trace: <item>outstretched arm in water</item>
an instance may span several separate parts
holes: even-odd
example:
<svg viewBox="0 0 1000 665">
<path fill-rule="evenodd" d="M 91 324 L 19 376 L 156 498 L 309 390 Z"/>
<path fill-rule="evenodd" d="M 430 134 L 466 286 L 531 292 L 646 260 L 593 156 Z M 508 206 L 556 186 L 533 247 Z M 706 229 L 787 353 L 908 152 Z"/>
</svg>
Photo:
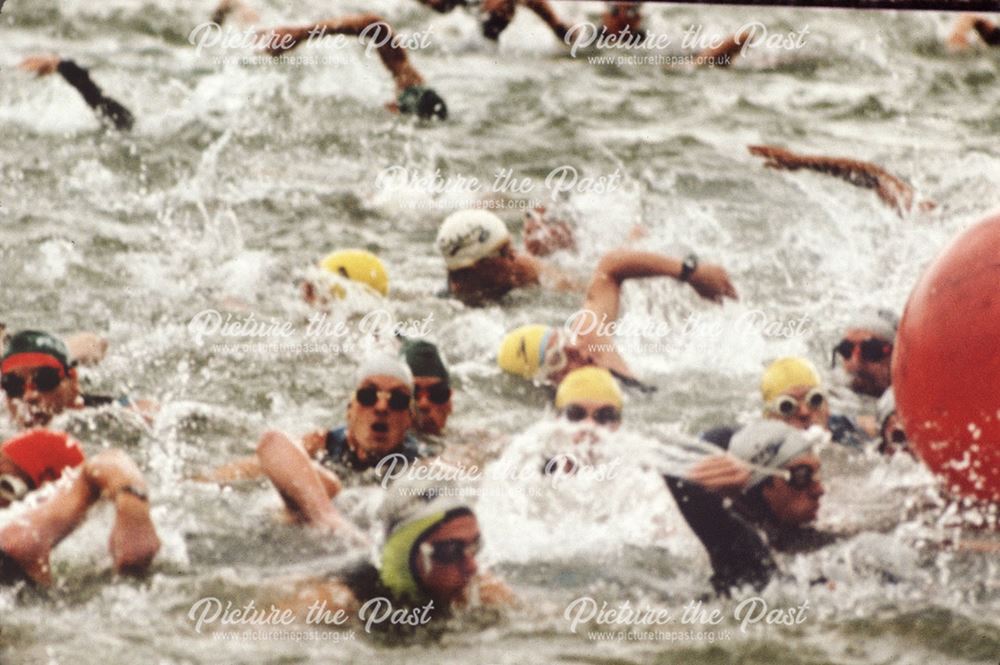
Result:
<svg viewBox="0 0 1000 665">
<path fill-rule="evenodd" d="M 146 483 L 140 471 L 124 453 L 116 450 L 108 450 L 83 463 L 78 476 L 69 484 L 61 488 L 43 503 L 8 523 L 0 532 L 0 553 L 16 561 L 27 577 L 35 583 L 46 585 L 51 582 L 49 558 L 52 549 L 82 523 L 90 507 L 104 497 L 115 504 L 115 520 L 109 544 L 116 571 L 124 573 L 140 573 L 146 570 L 160 547 L 160 543 L 150 516 Z"/>
<path fill-rule="evenodd" d="M 57 72 L 80 93 L 84 100 L 98 115 L 101 119 L 119 131 L 128 131 L 134 126 L 134 118 L 130 111 L 119 102 L 105 95 L 91 79 L 88 71 L 71 60 L 66 60 L 54 55 L 28 57 L 20 63 L 19 67 L 40 77 Z"/>
<path fill-rule="evenodd" d="M 806 169 L 834 176 L 859 187 L 873 190 L 884 203 L 892 208 L 901 216 L 911 211 L 915 202 L 915 193 L 912 187 L 873 163 L 850 159 L 798 154 L 775 146 L 759 145 L 747 146 L 751 154 L 766 158 L 765 167 L 788 170 Z M 925 211 L 936 208 L 934 201 L 925 200 L 918 203 L 919 210 Z"/>
</svg>

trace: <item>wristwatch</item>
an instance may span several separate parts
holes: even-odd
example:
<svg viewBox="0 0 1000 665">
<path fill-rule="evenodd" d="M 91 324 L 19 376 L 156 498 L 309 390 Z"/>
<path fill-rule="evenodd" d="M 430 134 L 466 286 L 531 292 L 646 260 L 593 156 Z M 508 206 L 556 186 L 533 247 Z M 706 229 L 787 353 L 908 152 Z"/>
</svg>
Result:
<svg viewBox="0 0 1000 665">
<path fill-rule="evenodd" d="M 699 258 L 693 253 L 686 255 L 683 261 L 681 272 L 679 276 L 680 281 L 687 282 L 691 276 L 696 270 L 699 264 Z"/>
</svg>

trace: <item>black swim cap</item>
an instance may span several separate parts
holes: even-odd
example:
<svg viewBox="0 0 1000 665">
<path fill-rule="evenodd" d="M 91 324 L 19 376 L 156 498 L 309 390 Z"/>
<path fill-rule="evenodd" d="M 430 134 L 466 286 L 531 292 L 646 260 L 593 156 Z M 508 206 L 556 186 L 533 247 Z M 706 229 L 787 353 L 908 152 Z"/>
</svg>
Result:
<svg viewBox="0 0 1000 665">
<path fill-rule="evenodd" d="M 425 119 L 436 117 L 442 120 L 447 119 L 448 112 L 445 101 L 431 88 L 420 85 L 408 86 L 401 92 L 398 99 L 399 112 L 406 114 L 415 114 L 419 117 Z"/>
</svg>

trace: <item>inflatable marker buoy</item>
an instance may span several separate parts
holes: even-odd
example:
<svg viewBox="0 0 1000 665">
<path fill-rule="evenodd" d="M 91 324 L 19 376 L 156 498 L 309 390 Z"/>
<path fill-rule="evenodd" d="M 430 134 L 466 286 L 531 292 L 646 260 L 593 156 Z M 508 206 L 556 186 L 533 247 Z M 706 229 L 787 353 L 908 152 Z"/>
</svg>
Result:
<svg viewBox="0 0 1000 665">
<path fill-rule="evenodd" d="M 893 360 L 893 384 L 899 413 L 911 445 L 928 467 L 945 479 L 949 494 L 1000 503 L 1000 215 L 968 229 L 948 246 L 924 272 L 910 296 L 901 320 Z"/>
</svg>

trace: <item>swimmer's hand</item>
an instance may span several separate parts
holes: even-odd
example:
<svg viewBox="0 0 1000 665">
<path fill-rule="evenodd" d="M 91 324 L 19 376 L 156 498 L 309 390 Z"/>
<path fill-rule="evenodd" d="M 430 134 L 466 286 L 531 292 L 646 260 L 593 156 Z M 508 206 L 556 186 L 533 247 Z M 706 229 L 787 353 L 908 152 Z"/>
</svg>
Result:
<svg viewBox="0 0 1000 665">
<path fill-rule="evenodd" d="M 791 151 L 773 146 L 759 145 L 752 145 L 747 147 L 751 154 L 766 158 L 765 167 L 770 168 L 794 170 L 801 167 L 801 162 L 800 157 Z"/>
<path fill-rule="evenodd" d="M 35 74 L 39 77 L 50 75 L 56 71 L 58 66 L 61 61 L 60 57 L 56 55 L 29 56 L 17 66 L 23 70 Z"/>
<path fill-rule="evenodd" d="M 309 38 L 311 27 L 278 27 L 257 31 L 258 43 L 262 43 L 262 50 L 272 57 L 280 55 L 295 48 L 303 41 Z"/>
<path fill-rule="evenodd" d="M 542 205 L 532 210 L 526 212 L 523 230 L 523 238 L 525 249 L 534 256 L 546 256 L 562 249 L 575 250 L 576 246 L 571 227 L 566 221 L 555 219 L 547 219 L 545 215 L 546 210 Z"/>
<path fill-rule="evenodd" d="M 95 333 L 89 332 L 79 332 L 68 337 L 64 340 L 72 360 L 82 365 L 98 365 L 104 358 L 108 348 L 108 341 Z"/>
<path fill-rule="evenodd" d="M 738 295 L 725 269 L 718 265 L 709 263 L 701 263 L 689 277 L 688 282 L 695 291 L 703 298 L 718 303 L 723 302 L 724 298 L 738 299 Z"/>
<path fill-rule="evenodd" d="M 698 463 L 688 472 L 686 479 L 700 485 L 712 491 L 741 490 L 750 479 L 751 471 L 748 466 L 740 460 L 729 454 L 709 455 Z"/>
<path fill-rule="evenodd" d="M 947 43 L 949 49 L 954 52 L 960 51 L 969 47 L 968 33 L 973 29 L 975 23 L 980 17 L 974 14 L 963 14 L 957 21 L 953 29 L 948 38 Z"/>
<path fill-rule="evenodd" d="M 513 18 L 516 7 L 516 0 L 483 0 L 481 7 L 482 12 L 485 16 L 482 26 L 484 36 L 489 39 L 493 40 L 497 40 L 502 32 L 505 30 Z"/>
</svg>

